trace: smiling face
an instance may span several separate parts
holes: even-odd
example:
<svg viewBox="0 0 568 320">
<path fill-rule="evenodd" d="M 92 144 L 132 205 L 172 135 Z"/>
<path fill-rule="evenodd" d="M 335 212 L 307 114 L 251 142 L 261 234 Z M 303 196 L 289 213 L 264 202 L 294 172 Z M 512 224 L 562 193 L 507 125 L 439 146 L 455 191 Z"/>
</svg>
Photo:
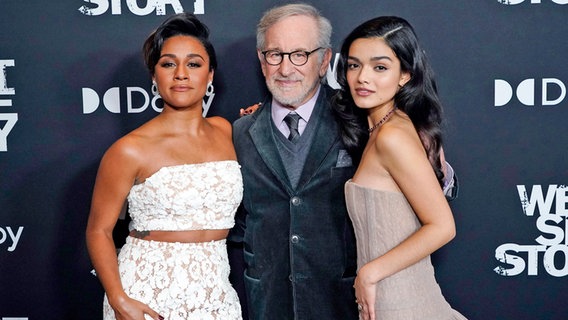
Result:
<svg viewBox="0 0 568 320">
<path fill-rule="evenodd" d="M 306 64 L 299 66 L 292 64 L 288 55 L 284 56 L 281 64 L 274 66 L 267 63 L 259 49 L 258 56 L 267 86 L 275 99 L 284 105 L 292 107 L 297 107 L 308 101 L 316 92 L 321 78 L 326 72 L 331 56 L 330 49 L 322 49 L 310 54 Z M 299 15 L 287 17 L 276 23 L 267 30 L 265 36 L 265 50 L 276 50 L 280 52 L 292 52 L 298 50 L 311 51 L 317 48 L 318 37 L 316 20 L 311 17 Z M 321 51 L 325 52 L 322 60 Z"/>
<path fill-rule="evenodd" d="M 374 37 L 372 38 L 361 38 L 354 41 L 350 46 L 347 64 L 346 76 L 350 91 L 354 101 L 357 106 L 365 109 L 380 108 L 385 106 L 390 110 L 394 105 L 394 96 L 398 91 L 410 78 L 409 73 L 401 71 L 400 61 L 392 50 L 382 38 Z"/>
<path fill-rule="evenodd" d="M 164 106 L 176 108 L 181 108 L 193 106 L 200 108 L 206 91 L 208 82 L 212 81 L 214 72 L 209 70 L 209 57 L 204 47 L 199 40 L 193 37 L 180 35 L 171 37 L 165 40 L 161 50 L 160 57 L 155 67 L 153 79 L 157 84 L 159 92 L 164 102 Z"/>
</svg>

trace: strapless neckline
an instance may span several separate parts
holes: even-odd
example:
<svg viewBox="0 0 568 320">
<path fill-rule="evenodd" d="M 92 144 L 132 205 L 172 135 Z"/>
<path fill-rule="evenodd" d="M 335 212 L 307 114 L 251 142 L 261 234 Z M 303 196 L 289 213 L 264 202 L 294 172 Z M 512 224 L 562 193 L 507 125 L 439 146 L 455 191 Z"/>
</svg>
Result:
<svg viewBox="0 0 568 320">
<path fill-rule="evenodd" d="M 211 164 L 216 164 L 229 163 L 233 162 L 237 164 L 238 166 L 238 164 L 237 160 L 216 160 L 214 161 L 210 161 L 194 163 L 190 163 L 171 165 L 160 167 L 157 171 L 153 173 L 149 176 L 143 181 L 137 184 L 133 185 L 133 189 L 134 187 L 143 186 L 149 180 L 158 175 L 162 172 L 168 170 L 177 169 L 175 168 L 192 167 L 203 166 Z"/>
<path fill-rule="evenodd" d="M 367 190 L 373 192 L 388 194 L 399 195 L 404 197 L 404 195 L 402 192 L 398 191 L 387 190 L 381 189 L 377 189 L 369 187 L 364 186 L 353 181 L 351 180 L 353 179 L 349 179 L 345 184 L 347 185 L 348 184 L 360 189 Z"/>
</svg>

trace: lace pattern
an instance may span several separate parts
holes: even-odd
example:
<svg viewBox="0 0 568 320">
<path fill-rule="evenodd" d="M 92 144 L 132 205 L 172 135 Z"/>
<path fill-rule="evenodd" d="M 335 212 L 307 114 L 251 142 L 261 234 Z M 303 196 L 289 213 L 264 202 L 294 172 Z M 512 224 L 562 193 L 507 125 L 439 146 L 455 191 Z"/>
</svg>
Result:
<svg viewBox="0 0 568 320">
<path fill-rule="evenodd" d="M 126 243 L 118 255 L 120 276 L 124 290 L 129 297 L 146 303 L 166 319 L 171 320 L 226 320 L 241 319 L 241 312 L 238 296 L 229 281 L 229 266 L 226 248 L 225 240 L 202 243 L 173 243 L 143 240 L 131 237 L 127 237 Z M 110 306 L 105 294 L 103 311 L 105 320 L 115 319 L 114 311 Z"/>
<path fill-rule="evenodd" d="M 231 159 L 226 161 L 219 161 L 163 167 L 143 182 L 132 187 L 128 196 L 129 212 L 132 219 L 132 227 L 138 231 L 151 230 L 170 230 L 168 231 L 215 229 L 228 229 L 234 227 L 234 214 L 241 201 L 243 193 L 242 177 L 239 164 Z"/>
</svg>

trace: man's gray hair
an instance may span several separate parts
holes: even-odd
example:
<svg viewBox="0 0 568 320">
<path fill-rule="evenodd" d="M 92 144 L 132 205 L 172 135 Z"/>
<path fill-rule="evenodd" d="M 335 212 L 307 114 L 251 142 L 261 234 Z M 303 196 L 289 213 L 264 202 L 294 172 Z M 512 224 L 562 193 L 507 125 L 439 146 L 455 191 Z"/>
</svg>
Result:
<svg viewBox="0 0 568 320">
<path fill-rule="evenodd" d="M 311 5 L 299 3 L 275 7 L 265 12 L 258 24 L 256 36 L 257 40 L 257 49 L 261 50 L 265 50 L 265 38 L 266 32 L 269 28 L 283 19 L 292 16 L 305 16 L 312 17 L 316 22 L 318 30 L 318 34 L 317 47 L 327 48 L 331 48 L 331 41 L 332 27 L 330 22 L 327 18 L 323 17 L 317 9 Z"/>
</svg>

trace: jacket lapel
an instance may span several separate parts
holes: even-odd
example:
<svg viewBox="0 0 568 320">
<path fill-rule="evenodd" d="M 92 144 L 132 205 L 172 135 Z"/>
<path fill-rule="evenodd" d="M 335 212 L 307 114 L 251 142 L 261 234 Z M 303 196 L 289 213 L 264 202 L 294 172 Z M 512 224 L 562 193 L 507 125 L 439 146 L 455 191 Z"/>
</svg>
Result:
<svg viewBox="0 0 568 320">
<path fill-rule="evenodd" d="M 291 193 L 292 188 L 283 163 L 274 140 L 271 113 L 271 103 L 269 99 L 262 108 L 252 115 L 256 117 L 256 119 L 249 129 L 249 133 L 252 141 L 258 153 L 269 169 L 286 188 Z"/>
<path fill-rule="evenodd" d="M 329 156 L 332 148 L 339 138 L 338 132 L 339 128 L 337 126 L 336 121 L 331 111 L 328 95 L 333 93 L 323 84 L 315 108 L 310 121 L 316 120 L 316 128 L 312 144 L 305 163 L 297 188 L 299 190 L 320 170 L 324 160 Z"/>
</svg>

